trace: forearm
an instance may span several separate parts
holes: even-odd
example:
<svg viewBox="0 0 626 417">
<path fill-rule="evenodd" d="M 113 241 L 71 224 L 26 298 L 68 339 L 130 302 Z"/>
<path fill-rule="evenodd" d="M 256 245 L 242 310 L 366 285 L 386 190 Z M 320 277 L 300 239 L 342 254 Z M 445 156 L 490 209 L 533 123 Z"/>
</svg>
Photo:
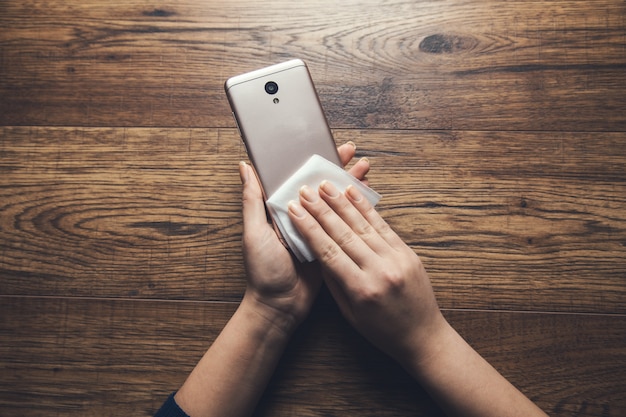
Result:
<svg viewBox="0 0 626 417">
<path fill-rule="evenodd" d="M 423 352 L 420 361 L 408 361 L 405 366 L 414 375 L 445 411 L 449 416 L 478 416 L 482 417 L 493 416 L 501 417 L 514 416 L 546 416 L 543 412 L 500 374 L 482 357 L 446 322 L 435 337 L 428 353 Z"/>
<path fill-rule="evenodd" d="M 289 339 L 289 332 L 277 325 L 270 315 L 260 309 L 251 298 L 246 296 L 231 319 L 194 369 L 176 395 L 176 401 L 182 409 L 192 417 L 217 416 L 245 416 L 250 415 L 262 394 Z"/>
</svg>

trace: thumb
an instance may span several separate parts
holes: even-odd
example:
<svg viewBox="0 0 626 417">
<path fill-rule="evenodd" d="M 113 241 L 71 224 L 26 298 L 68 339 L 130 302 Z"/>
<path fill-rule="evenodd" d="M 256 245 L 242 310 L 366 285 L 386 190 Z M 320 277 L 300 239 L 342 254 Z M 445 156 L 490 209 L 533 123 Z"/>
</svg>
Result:
<svg viewBox="0 0 626 417">
<path fill-rule="evenodd" d="M 255 173 L 250 165 L 242 161 L 239 164 L 240 177 L 243 185 L 242 197 L 244 228 L 250 230 L 254 230 L 255 226 L 262 225 L 267 223 L 263 194 Z"/>
</svg>

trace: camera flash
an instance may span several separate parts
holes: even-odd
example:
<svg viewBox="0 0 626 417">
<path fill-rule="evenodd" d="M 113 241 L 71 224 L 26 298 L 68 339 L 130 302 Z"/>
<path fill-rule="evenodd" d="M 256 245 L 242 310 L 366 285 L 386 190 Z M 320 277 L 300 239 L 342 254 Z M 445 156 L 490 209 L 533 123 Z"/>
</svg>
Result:
<svg viewBox="0 0 626 417">
<path fill-rule="evenodd" d="M 278 104 L 279 103 L 279 99 L 278 98 L 274 98 L 273 101 L 274 104 Z"/>
</svg>

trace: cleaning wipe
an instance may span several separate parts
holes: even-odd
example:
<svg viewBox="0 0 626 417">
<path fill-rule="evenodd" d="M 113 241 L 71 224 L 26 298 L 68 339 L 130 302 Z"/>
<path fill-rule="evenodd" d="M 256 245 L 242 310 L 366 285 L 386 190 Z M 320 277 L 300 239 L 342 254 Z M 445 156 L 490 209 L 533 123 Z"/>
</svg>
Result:
<svg viewBox="0 0 626 417">
<path fill-rule="evenodd" d="M 299 201 L 299 191 L 303 185 L 307 185 L 316 191 L 324 180 L 330 182 L 343 193 L 349 185 L 355 186 L 374 207 L 381 198 L 379 194 L 363 184 L 342 168 L 318 155 L 314 155 L 273 193 L 266 202 L 269 212 L 291 250 L 300 262 L 315 260 L 315 256 L 291 221 L 288 214 L 288 202 L 293 201 Z"/>
</svg>

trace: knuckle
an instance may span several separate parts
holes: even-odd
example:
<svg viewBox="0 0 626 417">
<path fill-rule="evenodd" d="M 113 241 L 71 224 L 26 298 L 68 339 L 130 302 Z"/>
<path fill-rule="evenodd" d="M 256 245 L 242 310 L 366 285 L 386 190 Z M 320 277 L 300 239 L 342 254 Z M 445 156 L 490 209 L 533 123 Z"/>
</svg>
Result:
<svg viewBox="0 0 626 417">
<path fill-rule="evenodd" d="M 319 256 L 319 261 L 324 264 L 329 265 L 333 264 L 339 256 L 341 252 L 340 248 L 333 242 L 329 242 L 322 245 L 320 249 Z"/>
<path fill-rule="evenodd" d="M 356 236 L 353 232 L 352 230 L 348 229 L 349 230 L 342 231 L 335 239 L 336 243 L 341 247 L 346 247 L 351 245 L 354 243 Z"/>
<path fill-rule="evenodd" d="M 385 284 L 387 291 L 395 293 L 402 292 L 405 285 L 405 275 L 397 270 L 387 270 L 383 276 L 383 280 L 382 280 Z"/>
<path fill-rule="evenodd" d="M 307 240 L 312 238 L 318 234 L 319 234 L 322 229 L 319 223 L 313 219 L 309 217 L 302 222 L 298 227 L 299 231 Z"/>
<path fill-rule="evenodd" d="M 334 213 L 331 208 L 327 205 L 325 204 L 319 204 L 312 208 L 312 213 L 315 218 L 321 220 L 330 218 Z"/>
<path fill-rule="evenodd" d="M 241 200 L 243 205 L 247 205 L 253 203 L 255 200 L 255 196 L 252 191 L 246 188 L 245 187 L 241 195 Z"/>
<path fill-rule="evenodd" d="M 375 236 L 377 233 L 375 229 L 369 223 L 365 222 L 365 224 L 361 225 L 361 226 L 358 231 L 358 234 L 362 236 L 366 239 Z"/>
<path fill-rule="evenodd" d="M 385 234 L 393 232 L 389 224 L 381 218 L 380 218 L 377 223 L 376 226 L 378 230 L 379 230 L 381 234 Z M 370 209 L 373 210 L 375 209 Z"/>
<path fill-rule="evenodd" d="M 383 304 L 391 296 L 403 292 L 406 285 L 405 275 L 398 269 L 389 269 L 383 270 L 377 274 L 377 279 L 370 283 L 361 287 L 357 296 L 359 303 L 372 306 Z"/>
<path fill-rule="evenodd" d="M 391 233 L 393 232 L 390 225 L 386 222 L 385 221 L 381 221 L 380 226 L 382 234 L 383 233 Z"/>
</svg>

